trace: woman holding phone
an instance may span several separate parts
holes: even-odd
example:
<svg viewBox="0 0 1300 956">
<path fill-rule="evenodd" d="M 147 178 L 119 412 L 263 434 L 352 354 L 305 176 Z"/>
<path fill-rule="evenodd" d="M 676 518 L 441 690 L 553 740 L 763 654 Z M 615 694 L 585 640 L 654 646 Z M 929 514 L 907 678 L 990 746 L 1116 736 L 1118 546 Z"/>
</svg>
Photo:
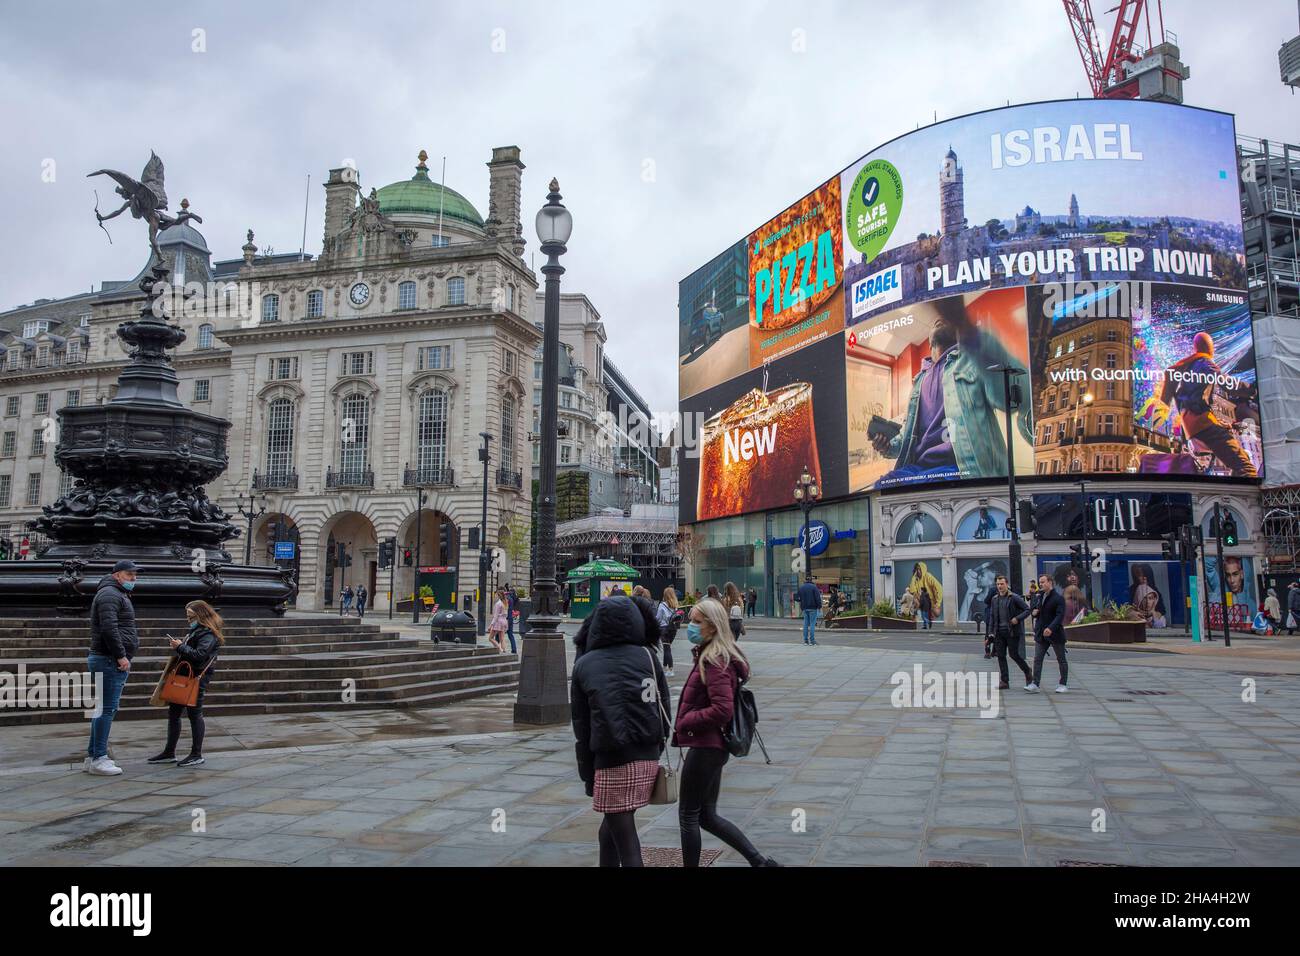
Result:
<svg viewBox="0 0 1300 956">
<path fill-rule="evenodd" d="M 176 763 L 180 768 L 203 765 L 202 747 L 205 734 L 205 724 L 202 708 L 207 687 L 214 673 L 212 666 L 224 641 L 222 619 L 209 603 L 199 600 L 185 606 L 189 632 L 184 640 L 169 636 L 168 640 L 174 654 L 191 668 L 195 676 L 201 675 L 196 703 L 192 708 L 173 703 L 168 704 L 168 728 L 166 745 L 161 753 L 149 759 L 148 764 Z M 191 747 L 189 755 L 177 762 L 176 749 L 181 730 L 180 719 L 182 711 L 186 710 L 191 730 Z"/>
</svg>

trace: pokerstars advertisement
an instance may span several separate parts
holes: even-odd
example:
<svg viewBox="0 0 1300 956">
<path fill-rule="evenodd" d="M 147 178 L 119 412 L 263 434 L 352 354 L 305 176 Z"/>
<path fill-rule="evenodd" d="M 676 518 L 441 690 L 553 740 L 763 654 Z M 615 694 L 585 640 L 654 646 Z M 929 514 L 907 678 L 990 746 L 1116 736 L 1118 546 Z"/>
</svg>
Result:
<svg viewBox="0 0 1300 956">
<path fill-rule="evenodd" d="M 1248 304 L 1233 117 L 1228 114 L 1148 101 L 1071 100 L 1017 106 L 961 117 L 901 136 L 867 154 L 682 282 L 679 303 L 682 349 L 680 388 L 683 412 L 694 395 L 746 392 L 728 384 L 828 340 L 838 341 L 844 363 L 835 442 L 843 457 L 829 451 L 829 426 L 817 423 L 818 464 L 827 487 L 840 483 L 850 492 L 1006 476 L 1008 415 L 1017 474 L 1133 473 L 1260 480 L 1262 455 L 1254 348 Z M 760 509 L 734 497 L 705 508 L 709 518 Z M 1006 408 L 1002 367 L 1019 370 L 1011 409 Z M 683 520 L 710 492 L 699 490 Z M 816 396 L 820 414 L 829 383 Z M 837 271 L 827 255 L 842 256 Z"/>
</svg>

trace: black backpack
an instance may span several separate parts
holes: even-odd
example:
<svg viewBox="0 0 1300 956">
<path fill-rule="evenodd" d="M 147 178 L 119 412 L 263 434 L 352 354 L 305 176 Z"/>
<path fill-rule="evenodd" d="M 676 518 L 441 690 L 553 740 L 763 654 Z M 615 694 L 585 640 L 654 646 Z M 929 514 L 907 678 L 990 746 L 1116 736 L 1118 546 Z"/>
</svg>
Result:
<svg viewBox="0 0 1300 956">
<path fill-rule="evenodd" d="M 733 717 L 729 725 L 722 730 L 722 737 L 727 750 L 732 756 L 741 757 L 748 755 L 754 741 L 757 740 L 766 762 L 772 764 L 757 728 L 758 716 L 756 701 L 752 692 L 745 685 L 745 681 L 739 681 L 734 697 Z"/>
</svg>

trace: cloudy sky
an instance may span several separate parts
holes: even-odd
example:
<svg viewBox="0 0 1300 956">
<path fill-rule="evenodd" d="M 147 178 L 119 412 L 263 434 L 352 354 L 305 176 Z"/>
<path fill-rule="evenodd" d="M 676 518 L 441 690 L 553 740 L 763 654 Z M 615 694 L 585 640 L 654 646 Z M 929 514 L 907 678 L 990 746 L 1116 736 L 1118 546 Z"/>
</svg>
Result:
<svg viewBox="0 0 1300 956">
<path fill-rule="evenodd" d="M 934 120 L 1014 102 L 1076 96 L 1087 88 L 1062 5 L 1054 0 L 920 0 L 891 4 L 850 0 L 611 3 L 607 0 L 254 3 L 237 0 L 159 4 L 0 1 L 0 123 L 3 129 L 0 308 L 88 289 L 106 279 L 131 277 L 141 265 L 140 226 L 118 225 L 115 246 L 95 227 L 88 171 L 105 166 L 138 173 L 152 147 L 164 157 L 174 207 L 184 195 L 205 219 L 202 229 L 217 259 L 237 257 L 247 228 L 280 253 L 300 247 L 306 177 L 311 176 L 306 251 L 321 249 L 324 173 L 351 157 L 367 188 L 410 177 L 418 150 L 427 149 L 435 177 L 445 154 L 448 183 L 487 213 L 487 162 L 492 146 L 518 144 L 523 151 L 526 236 L 533 251 L 532 216 L 555 175 L 575 218 L 564 288 L 588 293 L 607 325 L 610 353 L 656 410 L 676 408 L 677 281 L 874 145 Z M 1278 81 L 1279 44 L 1300 32 L 1295 0 L 1168 0 L 1165 19 L 1192 71 L 1186 102 L 1236 113 L 1242 134 L 1300 143 L 1300 103 Z"/>
</svg>

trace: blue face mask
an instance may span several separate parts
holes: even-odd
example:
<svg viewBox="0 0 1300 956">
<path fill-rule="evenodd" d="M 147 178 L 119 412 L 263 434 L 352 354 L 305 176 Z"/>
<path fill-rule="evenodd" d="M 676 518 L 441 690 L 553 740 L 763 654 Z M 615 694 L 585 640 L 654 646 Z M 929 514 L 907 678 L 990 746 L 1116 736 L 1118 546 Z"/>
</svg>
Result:
<svg viewBox="0 0 1300 956">
<path fill-rule="evenodd" d="M 122 581 L 122 586 L 125 590 L 130 591 L 134 589 L 136 582 L 132 581 Z"/>
<path fill-rule="evenodd" d="M 689 622 L 687 628 L 687 637 L 689 642 L 693 644 L 699 644 L 702 640 L 701 625 L 694 622 Z"/>
<path fill-rule="evenodd" d="M 199 626 L 199 622 L 197 620 L 189 622 L 188 627 L 190 630 L 194 630 Z"/>
</svg>

